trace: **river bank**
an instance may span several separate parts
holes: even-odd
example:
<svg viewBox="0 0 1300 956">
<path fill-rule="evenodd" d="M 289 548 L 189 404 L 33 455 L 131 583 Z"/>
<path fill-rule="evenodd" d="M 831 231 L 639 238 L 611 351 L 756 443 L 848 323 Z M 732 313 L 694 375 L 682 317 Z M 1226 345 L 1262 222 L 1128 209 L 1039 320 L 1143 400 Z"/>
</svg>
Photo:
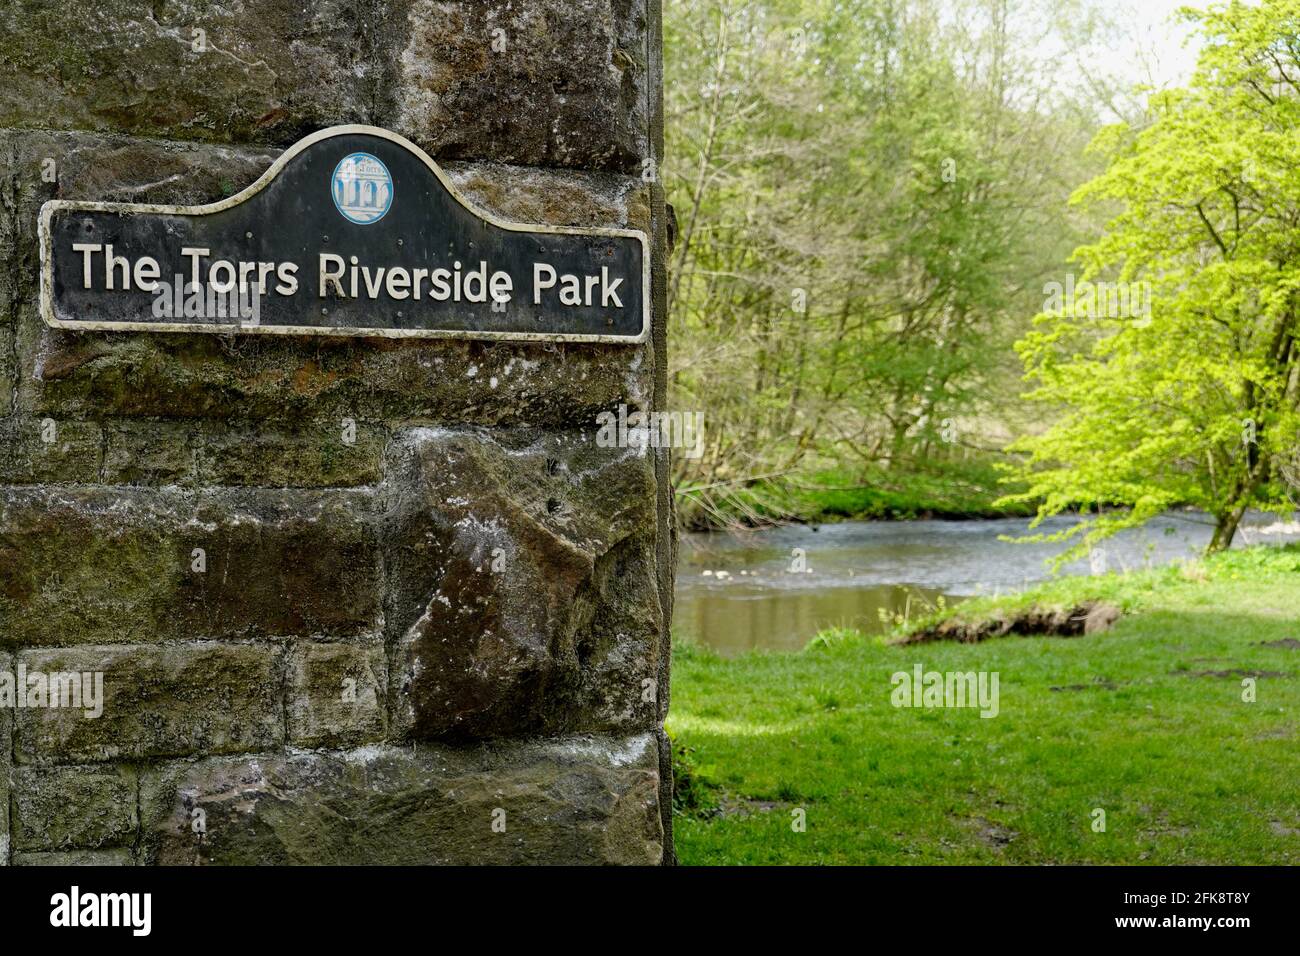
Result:
<svg viewBox="0 0 1300 956">
<path fill-rule="evenodd" d="M 929 463 L 925 468 L 901 470 L 873 467 L 863 471 L 824 469 L 808 475 L 780 475 L 732 485 L 726 483 L 677 489 L 679 519 L 686 530 L 703 531 L 755 527 L 784 522 L 813 524 L 850 520 L 978 519 L 1033 515 L 1035 507 L 1026 504 L 998 505 L 998 499 L 1014 490 L 1000 483 L 1001 474 L 992 460 Z"/>
<path fill-rule="evenodd" d="M 675 829 L 683 863 L 1300 863 L 1300 679 L 1300 549 L 1244 548 L 1200 561 L 1120 574 L 1060 579 L 1011 596 L 981 597 L 939 614 L 980 615 L 1009 612 L 1028 603 L 1063 606 L 1090 599 L 1110 602 L 1125 612 L 1111 630 L 1082 637 L 1001 637 L 977 644 L 889 645 L 934 618 L 919 617 L 875 637 L 850 629 L 825 630 L 800 653 L 748 653 L 731 660 L 687 642 L 676 649 L 670 730 L 685 753 L 681 809 Z M 998 716 L 986 720 L 975 709 L 893 707 L 894 676 L 920 665 L 926 672 L 999 674 Z"/>
</svg>

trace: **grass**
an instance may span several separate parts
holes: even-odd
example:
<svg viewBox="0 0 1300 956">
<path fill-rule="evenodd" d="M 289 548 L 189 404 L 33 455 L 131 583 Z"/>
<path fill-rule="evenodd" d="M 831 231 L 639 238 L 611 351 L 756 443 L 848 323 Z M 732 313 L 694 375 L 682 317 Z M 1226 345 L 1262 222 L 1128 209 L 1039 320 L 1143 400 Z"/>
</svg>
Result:
<svg viewBox="0 0 1300 956">
<path fill-rule="evenodd" d="M 679 491 L 679 510 L 686 526 L 708 529 L 729 523 L 749 524 L 772 520 L 819 522 L 852 519 L 981 518 L 1029 515 L 1035 511 L 1031 505 L 995 506 L 994 502 L 1011 489 L 997 483 L 1000 476 L 991 459 L 966 462 L 929 462 L 924 468 L 893 471 L 877 467 L 861 473 L 840 469 L 821 470 L 805 478 L 792 476 L 758 481 L 743 487 L 711 488 L 705 504 L 687 488 Z"/>
<path fill-rule="evenodd" d="M 677 853 L 684 864 L 1086 864 L 1275 864 L 1300 862 L 1300 550 L 1258 548 L 1225 554 L 1197 564 L 1097 578 L 1061 579 L 1012 598 L 971 601 L 949 612 L 973 617 L 1030 603 L 1070 605 L 1084 598 L 1102 598 L 1125 608 L 1125 617 L 1108 633 L 1072 639 L 1007 637 L 972 645 L 940 643 L 903 647 L 848 632 L 826 633 L 801 654 L 754 654 L 728 661 L 691 645 L 676 648 L 669 728 L 691 780 L 675 822 Z M 890 675 L 919 663 L 927 670 L 999 672 L 1000 713 L 984 720 L 975 709 L 894 708 Z M 1243 702 L 1243 678 L 1255 676 L 1257 701 Z M 1094 810 L 1105 810 L 1105 832 L 1093 832 Z M 791 829 L 797 809 L 806 813 L 806 832 Z"/>
</svg>

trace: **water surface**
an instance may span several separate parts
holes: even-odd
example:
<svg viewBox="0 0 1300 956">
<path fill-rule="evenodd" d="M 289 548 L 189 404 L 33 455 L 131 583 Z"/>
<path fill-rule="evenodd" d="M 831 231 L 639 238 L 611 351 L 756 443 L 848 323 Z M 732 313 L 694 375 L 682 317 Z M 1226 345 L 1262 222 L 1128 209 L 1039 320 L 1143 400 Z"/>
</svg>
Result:
<svg viewBox="0 0 1300 956">
<path fill-rule="evenodd" d="M 690 534 L 683 536 L 677 575 L 674 633 L 711 646 L 728 657 L 751 649 L 798 650 L 822 628 L 847 625 L 870 633 L 882 630 L 881 614 L 917 613 L 943 599 L 950 603 L 969 596 L 1018 590 L 1051 576 L 1044 561 L 1064 549 L 1061 544 L 1014 544 L 998 538 L 1026 534 L 1026 518 L 965 521 L 850 522 L 813 526 L 788 526 L 741 533 Z M 1112 537 L 1093 557 L 1064 566 L 1061 574 L 1079 574 L 1153 566 L 1201 554 L 1213 531 L 1208 515 L 1180 512 Z M 1235 544 L 1300 540 L 1300 526 L 1265 515 L 1250 515 Z M 1063 517 L 1044 522 L 1039 530 L 1052 531 L 1070 526 L 1072 519 Z"/>
</svg>

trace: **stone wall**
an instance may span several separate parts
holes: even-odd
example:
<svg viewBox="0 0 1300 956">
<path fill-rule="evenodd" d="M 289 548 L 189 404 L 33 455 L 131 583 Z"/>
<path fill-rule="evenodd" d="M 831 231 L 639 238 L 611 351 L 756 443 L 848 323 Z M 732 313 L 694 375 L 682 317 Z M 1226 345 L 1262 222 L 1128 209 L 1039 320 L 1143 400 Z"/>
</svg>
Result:
<svg viewBox="0 0 1300 956">
<path fill-rule="evenodd" d="M 620 406 L 661 408 L 664 394 L 664 199 L 652 175 L 661 150 L 658 0 L 161 0 L 11 0 L 0 8 L 0 654 L 0 673 L 103 672 L 103 716 L 62 708 L 0 708 L 0 863 L 671 863 L 667 710 L 672 567 L 671 497 L 664 453 L 596 447 L 596 414 Z M 394 129 L 427 150 L 478 205 L 517 222 L 641 228 L 654 239 L 654 333 L 646 345 L 551 345 L 263 336 L 61 332 L 45 328 L 38 314 L 37 212 L 48 198 L 196 204 L 240 191 L 301 135 L 342 122 Z"/>
</svg>

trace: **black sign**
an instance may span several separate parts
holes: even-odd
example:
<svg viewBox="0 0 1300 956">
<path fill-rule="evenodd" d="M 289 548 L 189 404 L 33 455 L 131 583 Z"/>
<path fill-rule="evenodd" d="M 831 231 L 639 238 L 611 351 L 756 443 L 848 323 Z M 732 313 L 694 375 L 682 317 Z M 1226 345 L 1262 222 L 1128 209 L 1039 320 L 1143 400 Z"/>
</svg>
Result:
<svg viewBox="0 0 1300 956">
<path fill-rule="evenodd" d="M 374 127 L 342 126 L 312 134 L 290 149 L 256 182 L 228 200 L 205 206 L 183 207 L 54 200 L 43 205 L 41 216 L 42 316 L 53 327 L 84 330 L 241 332 L 579 341 L 643 341 L 649 328 L 649 245 L 644 233 L 629 230 L 560 228 L 506 223 L 471 205 L 424 152 L 400 136 Z"/>
</svg>

